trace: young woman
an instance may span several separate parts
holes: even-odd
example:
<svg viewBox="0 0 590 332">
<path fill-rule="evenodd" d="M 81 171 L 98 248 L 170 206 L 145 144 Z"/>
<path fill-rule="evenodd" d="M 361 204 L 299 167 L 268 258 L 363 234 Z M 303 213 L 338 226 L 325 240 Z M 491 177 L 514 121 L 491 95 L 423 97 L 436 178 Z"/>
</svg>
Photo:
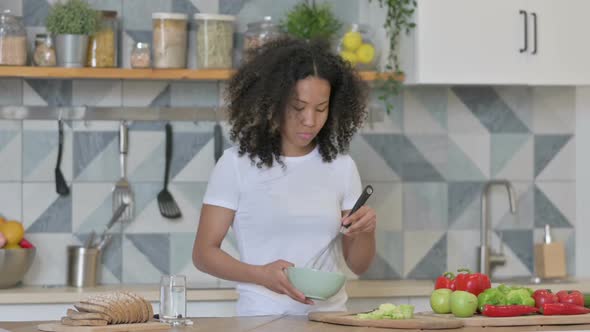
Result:
<svg viewBox="0 0 590 332">
<path fill-rule="evenodd" d="M 204 199 L 193 252 L 194 265 L 200 270 L 220 278 L 238 282 L 239 297 L 237 311 L 239 315 L 305 314 L 311 311 L 345 310 L 346 294 L 344 288 L 330 300 L 314 303 L 291 285 L 284 270 L 291 266 L 303 266 L 336 236 L 342 224 L 350 226 L 341 243 L 344 260 L 351 271 L 359 275 L 367 270 L 375 254 L 376 213 L 366 205 L 351 215 L 347 215 L 362 192 L 360 178 L 354 161 L 346 154 L 350 141 L 365 119 L 366 88 L 352 68 L 320 42 L 283 39 L 266 44 L 238 70 L 229 83 L 228 92 L 230 135 L 236 146 L 225 151 L 212 173 Z M 234 231 L 241 260 L 235 259 L 221 249 L 221 243 L 231 226 Z M 339 258 L 332 252 L 329 258 L 336 270 Z"/>
</svg>

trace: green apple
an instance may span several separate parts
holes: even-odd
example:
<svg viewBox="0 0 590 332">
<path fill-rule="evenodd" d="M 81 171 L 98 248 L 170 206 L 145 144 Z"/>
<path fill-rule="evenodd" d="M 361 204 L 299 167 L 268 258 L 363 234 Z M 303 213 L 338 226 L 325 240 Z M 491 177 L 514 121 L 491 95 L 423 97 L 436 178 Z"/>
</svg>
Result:
<svg viewBox="0 0 590 332">
<path fill-rule="evenodd" d="M 438 289 L 432 292 L 430 299 L 430 303 L 431 307 L 435 313 L 442 314 L 446 314 L 451 313 L 451 296 L 453 292 L 451 289 L 441 288 L 443 289 Z"/>
<path fill-rule="evenodd" d="M 478 303 L 478 299 L 475 295 L 465 291 L 454 291 L 451 295 L 450 299 L 451 311 L 456 317 L 460 317 L 464 318 L 473 316 L 477 309 Z"/>
</svg>

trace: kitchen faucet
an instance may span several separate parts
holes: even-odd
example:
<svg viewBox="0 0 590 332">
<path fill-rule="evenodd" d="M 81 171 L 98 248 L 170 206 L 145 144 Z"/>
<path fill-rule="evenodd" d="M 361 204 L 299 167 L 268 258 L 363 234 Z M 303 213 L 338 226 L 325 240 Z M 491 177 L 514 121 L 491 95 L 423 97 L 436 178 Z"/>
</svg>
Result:
<svg viewBox="0 0 590 332">
<path fill-rule="evenodd" d="M 491 270 L 496 265 L 502 265 L 506 263 L 506 257 L 501 253 L 494 253 L 490 244 L 490 222 L 488 216 L 488 194 L 491 187 L 498 185 L 503 186 L 507 189 L 511 213 L 515 215 L 516 209 L 515 192 L 511 183 L 506 180 L 494 180 L 486 182 L 481 194 L 481 239 L 479 251 L 479 271 L 491 277 Z"/>
</svg>

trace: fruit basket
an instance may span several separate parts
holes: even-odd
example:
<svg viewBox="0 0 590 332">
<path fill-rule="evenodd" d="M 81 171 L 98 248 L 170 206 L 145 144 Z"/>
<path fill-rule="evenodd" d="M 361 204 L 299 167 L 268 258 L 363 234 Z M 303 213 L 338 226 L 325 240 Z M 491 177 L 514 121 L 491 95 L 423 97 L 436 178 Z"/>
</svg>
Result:
<svg viewBox="0 0 590 332">
<path fill-rule="evenodd" d="M 20 222 L 14 221 L 7 221 L 0 216 L 0 288 L 6 288 L 15 286 L 22 280 L 34 261 L 36 249 L 31 243 L 24 238 L 24 227 Z"/>
</svg>

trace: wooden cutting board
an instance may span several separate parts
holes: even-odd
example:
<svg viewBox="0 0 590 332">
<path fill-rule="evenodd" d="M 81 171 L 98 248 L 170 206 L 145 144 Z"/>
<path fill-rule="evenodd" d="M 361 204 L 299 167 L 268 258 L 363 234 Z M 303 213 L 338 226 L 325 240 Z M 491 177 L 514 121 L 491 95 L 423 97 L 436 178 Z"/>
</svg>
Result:
<svg viewBox="0 0 590 332">
<path fill-rule="evenodd" d="M 117 324 L 102 326 L 68 326 L 57 322 L 55 323 L 41 324 L 37 326 L 39 330 L 47 332 L 113 332 L 136 331 L 166 330 L 170 329 L 170 326 L 166 324 L 158 322 L 137 323 L 131 324 Z"/>
<path fill-rule="evenodd" d="M 340 312 L 316 312 L 308 314 L 308 319 L 314 321 L 342 325 L 385 328 L 398 329 L 447 329 L 460 328 L 464 326 L 463 321 L 449 317 L 438 317 L 431 315 L 426 315 L 416 314 L 413 319 L 399 320 L 381 319 L 383 320 L 369 320 L 356 318 L 354 313 Z"/>
<path fill-rule="evenodd" d="M 477 315 L 469 318 L 456 318 L 464 323 L 464 326 L 477 327 L 482 327 L 486 326 L 491 327 L 514 326 L 529 326 L 552 325 L 588 324 L 590 324 L 590 314 L 586 314 L 582 315 L 547 316 L 539 315 L 531 315 L 515 317 L 486 317 L 481 315 Z M 442 315 L 431 313 L 419 313 L 422 315 L 441 318 L 449 318 L 454 317 L 451 315 Z"/>
</svg>

